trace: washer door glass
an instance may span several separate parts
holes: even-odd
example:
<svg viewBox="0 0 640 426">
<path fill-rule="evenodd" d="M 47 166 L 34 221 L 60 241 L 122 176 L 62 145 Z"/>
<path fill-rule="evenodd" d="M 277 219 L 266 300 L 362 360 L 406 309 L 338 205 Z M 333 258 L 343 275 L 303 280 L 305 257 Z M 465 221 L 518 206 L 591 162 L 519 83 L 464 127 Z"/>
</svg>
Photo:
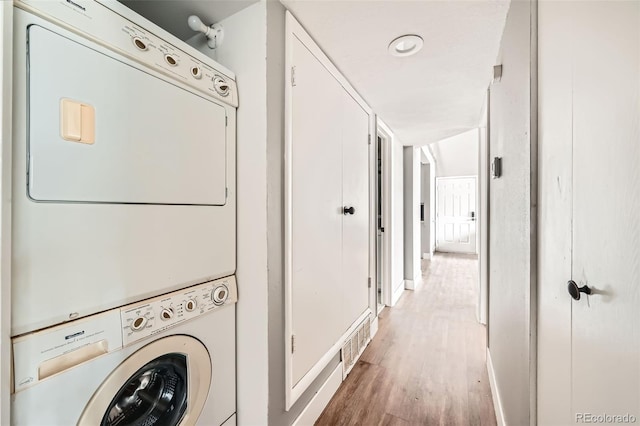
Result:
<svg viewBox="0 0 640 426">
<path fill-rule="evenodd" d="M 174 426 L 179 424 L 186 411 L 188 398 L 187 369 L 187 357 L 183 354 L 171 353 L 156 358 L 146 364 L 130 377 L 120 389 L 109 405 L 100 426 L 122 426 L 126 425 L 145 426 Z"/>
</svg>

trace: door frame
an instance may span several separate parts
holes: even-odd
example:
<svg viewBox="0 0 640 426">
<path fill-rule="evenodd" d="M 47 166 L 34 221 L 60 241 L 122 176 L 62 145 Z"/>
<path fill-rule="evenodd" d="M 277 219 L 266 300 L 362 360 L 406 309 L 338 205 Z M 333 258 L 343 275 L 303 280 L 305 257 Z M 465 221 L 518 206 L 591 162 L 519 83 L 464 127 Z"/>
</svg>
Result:
<svg viewBox="0 0 640 426">
<path fill-rule="evenodd" d="M 0 424 L 10 424 L 10 399 L 11 379 L 11 269 L 12 247 L 11 233 L 12 221 L 11 197 L 12 177 L 12 150 L 13 66 L 13 2 L 0 2 L 0 21 L 4 30 L 0 36 L 0 48 L 2 55 L 0 74 L 0 90 L 2 94 L 0 104 L 0 132 L 1 136 L 0 155 L 0 194 L 2 201 L 0 205 Z"/>
<path fill-rule="evenodd" d="M 474 208 L 476 227 L 476 235 L 475 254 L 478 256 L 480 244 L 478 232 L 479 212 L 479 205 L 478 201 L 479 197 L 478 184 L 478 176 L 448 176 L 444 177 L 436 177 L 435 186 L 435 234 L 436 240 L 435 251 L 450 253 L 446 251 L 439 250 L 438 238 L 439 228 L 438 224 L 439 220 L 438 204 L 439 194 L 438 184 L 441 180 L 458 179 L 464 178 L 468 179 L 473 178 L 475 182 L 474 186 L 475 194 L 474 203 L 475 201 L 475 210 Z M 473 253 L 461 252 L 450 252 L 452 253 L 471 254 Z"/>
<path fill-rule="evenodd" d="M 385 306 L 392 306 L 391 269 L 391 202 L 390 198 L 391 194 L 391 148 L 392 138 L 390 130 L 378 119 L 377 124 L 376 140 L 379 136 L 382 141 L 382 205 L 382 226 L 384 230 L 380 239 L 382 256 L 380 268 L 381 278 L 380 276 L 382 295 L 382 307 L 378 307 L 376 315 L 380 313 Z M 378 239 L 377 236 L 377 222 L 374 231 L 375 245 L 377 250 Z M 375 194 L 376 210 L 377 212 L 377 190 Z"/>
<path fill-rule="evenodd" d="M 284 309 L 284 337 L 285 391 L 285 411 L 289 411 L 303 394 L 309 388 L 339 352 L 344 342 L 371 313 L 375 312 L 372 306 L 374 285 L 369 286 L 369 305 L 366 310 L 343 334 L 336 342 L 296 384 L 293 380 L 293 365 L 292 352 L 293 344 L 292 273 L 292 229 L 291 225 L 292 209 L 292 160 L 291 156 L 292 148 L 292 88 L 295 84 L 295 69 L 293 61 L 293 44 L 296 39 L 301 42 L 362 108 L 369 116 L 369 135 L 371 140 L 376 126 L 376 119 L 372 109 L 350 84 L 292 14 L 288 10 L 285 14 L 285 69 L 284 150 Z M 369 211 L 369 277 L 372 282 L 375 275 L 375 254 L 375 245 L 372 240 L 374 229 L 374 214 Z M 371 142 L 369 148 L 370 172 L 373 153 Z M 372 335 L 378 323 L 374 320 L 372 324 Z M 373 197 L 370 196 L 369 208 L 373 203 Z M 369 182 L 369 192 L 371 196 L 371 182 Z"/>
</svg>

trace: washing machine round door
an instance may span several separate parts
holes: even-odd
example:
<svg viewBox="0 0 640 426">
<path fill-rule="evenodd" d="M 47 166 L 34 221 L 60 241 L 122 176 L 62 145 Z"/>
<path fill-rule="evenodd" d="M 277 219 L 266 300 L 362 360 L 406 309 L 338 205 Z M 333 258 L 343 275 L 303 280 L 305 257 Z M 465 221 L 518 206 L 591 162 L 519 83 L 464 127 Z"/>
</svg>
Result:
<svg viewBox="0 0 640 426">
<path fill-rule="evenodd" d="M 123 426 L 127 425 L 144 426 L 181 426 L 195 424 L 206 400 L 211 382 L 211 362 L 209 353 L 200 341 L 190 336 L 176 335 L 157 340 L 143 347 L 124 360 L 107 378 L 96 391 L 85 408 L 79 420 L 78 425 Z"/>
</svg>

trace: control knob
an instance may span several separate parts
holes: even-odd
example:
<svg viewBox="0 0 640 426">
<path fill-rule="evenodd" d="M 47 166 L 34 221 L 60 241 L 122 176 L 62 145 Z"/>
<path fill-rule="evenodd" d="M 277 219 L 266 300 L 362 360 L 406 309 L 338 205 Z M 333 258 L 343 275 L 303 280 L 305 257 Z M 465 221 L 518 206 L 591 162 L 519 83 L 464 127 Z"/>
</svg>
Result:
<svg viewBox="0 0 640 426">
<path fill-rule="evenodd" d="M 143 316 L 139 316 L 133 320 L 130 327 L 132 331 L 139 331 L 143 329 L 147 323 L 147 318 Z"/>
<path fill-rule="evenodd" d="M 185 309 L 187 312 L 191 312 L 195 310 L 197 308 L 197 304 L 196 300 L 192 299 L 190 299 L 185 302 Z"/>
<path fill-rule="evenodd" d="M 174 312 L 172 308 L 165 308 L 161 310 L 160 317 L 163 321 L 166 321 L 174 317 Z"/>
<path fill-rule="evenodd" d="M 215 92 L 216 91 L 219 95 L 224 96 L 228 96 L 230 89 L 230 85 L 221 77 L 217 75 L 216 75 L 213 80 Z"/>
<path fill-rule="evenodd" d="M 226 285 L 222 284 L 214 289 L 212 293 L 212 300 L 215 305 L 223 305 L 227 299 L 229 293 L 228 289 Z"/>
<path fill-rule="evenodd" d="M 141 38 L 136 36 L 131 39 L 136 47 L 137 48 L 142 51 L 146 51 L 148 49 L 147 45 Z"/>
<path fill-rule="evenodd" d="M 195 65 L 191 67 L 191 75 L 196 79 L 201 79 L 202 77 L 202 70 L 199 66 Z"/>
</svg>

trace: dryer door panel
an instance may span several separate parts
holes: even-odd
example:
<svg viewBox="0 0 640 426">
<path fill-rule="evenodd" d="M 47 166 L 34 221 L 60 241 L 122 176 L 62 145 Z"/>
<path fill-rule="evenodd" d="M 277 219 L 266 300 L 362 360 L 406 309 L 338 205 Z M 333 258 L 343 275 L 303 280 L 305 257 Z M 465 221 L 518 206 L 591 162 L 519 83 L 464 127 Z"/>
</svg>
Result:
<svg viewBox="0 0 640 426">
<path fill-rule="evenodd" d="M 29 28 L 29 93 L 28 194 L 33 200 L 60 202 L 206 205 L 224 205 L 226 201 L 226 113 L 222 106 L 118 60 L 45 29 L 34 25 Z M 162 59 L 162 53 L 151 47 L 148 53 Z"/>
</svg>

